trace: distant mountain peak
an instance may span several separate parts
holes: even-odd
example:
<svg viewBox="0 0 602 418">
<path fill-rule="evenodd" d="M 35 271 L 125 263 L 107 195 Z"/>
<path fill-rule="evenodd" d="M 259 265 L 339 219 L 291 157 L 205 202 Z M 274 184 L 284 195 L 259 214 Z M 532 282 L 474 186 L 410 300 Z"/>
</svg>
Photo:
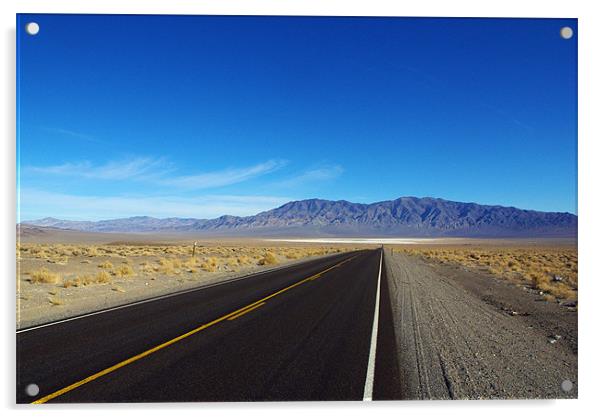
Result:
<svg viewBox="0 0 602 418">
<path fill-rule="evenodd" d="M 406 196 L 392 200 L 373 203 L 355 203 L 344 200 L 333 201 L 316 198 L 288 202 L 274 209 L 262 212 L 256 215 L 244 217 L 225 215 L 210 220 L 190 218 L 167 218 L 161 219 L 144 216 L 98 221 L 67 221 L 49 217 L 34 221 L 22 222 L 29 225 L 100 232 L 177 232 L 213 235 L 229 235 L 264 236 L 268 235 L 329 236 L 408 236 L 509 237 L 575 237 L 577 232 L 577 216 L 569 213 L 544 212 L 494 205 L 450 201 L 438 198 Z"/>
</svg>

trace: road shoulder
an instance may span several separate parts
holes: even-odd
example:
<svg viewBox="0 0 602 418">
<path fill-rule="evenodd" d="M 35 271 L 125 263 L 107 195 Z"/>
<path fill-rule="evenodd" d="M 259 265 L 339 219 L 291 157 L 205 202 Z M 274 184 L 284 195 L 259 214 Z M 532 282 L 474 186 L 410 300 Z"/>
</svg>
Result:
<svg viewBox="0 0 602 418">
<path fill-rule="evenodd" d="M 392 252 L 388 250 L 385 256 L 398 352 L 401 385 L 405 399 L 502 399 L 569 398 L 577 397 L 577 357 L 569 345 L 550 343 L 548 327 L 539 327 L 529 316 L 511 315 L 483 297 L 486 292 L 479 293 L 478 281 L 460 270 L 454 274 L 445 268 L 429 265 L 419 258 Z M 497 287 L 488 287 L 491 300 L 502 302 L 512 294 L 497 296 Z M 569 394 L 561 390 L 561 383 L 567 379 L 574 383 L 574 388 Z"/>
</svg>

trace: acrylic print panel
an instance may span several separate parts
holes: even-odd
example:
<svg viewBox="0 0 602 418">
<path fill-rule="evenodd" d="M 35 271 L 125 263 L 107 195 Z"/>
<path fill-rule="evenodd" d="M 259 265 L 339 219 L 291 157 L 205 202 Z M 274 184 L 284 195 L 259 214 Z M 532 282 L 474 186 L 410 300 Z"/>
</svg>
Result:
<svg viewBox="0 0 602 418">
<path fill-rule="evenodd" d="M 17 16 L 18 94 L 17 403 L 127 402 L 577 398 L 577 278 L 576 149 L 577 21 L 573 19 L 489 19 L 318 17 L 27 15 Z"/>
</svg>

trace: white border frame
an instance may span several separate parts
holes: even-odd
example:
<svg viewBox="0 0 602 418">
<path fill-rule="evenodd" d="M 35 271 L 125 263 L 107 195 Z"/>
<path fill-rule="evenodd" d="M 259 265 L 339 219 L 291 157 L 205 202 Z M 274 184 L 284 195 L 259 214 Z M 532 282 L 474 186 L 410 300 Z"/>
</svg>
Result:
<svg viewBox="0 0 602 418">
<path fill-rule="evenodd" d="M 599 257 L 597 240 L 602 233 L 601 227 L 600 182 L 602 178 L 600 144 L 602 140 L 599 123 L 602 64 L 599 42 L 602 38 L 602 22 L 594 1 L 588 0 L 543 1 L 513 0 L 500 1 L 450 0 L 411 1 L 359 0 L 207 0 L 194 4 L 189 0 L 91 0 L 83 1 L 55 0 L 51 2 L 39 0 L 5 1 L 1 2 L 4 41 L 2 45 L 2 80 L 5 96 L 1 103 L 5 138 L 2 151 L 3 174 L 0 192 L 3 200 L 1 264 L 3 268 L 4 300 L 2 359 L 5 366 L 1 381 L 2 404 L 9 414 L 33 413 L 32 407 L 14 406 L 15 370 L 14 324 L 15 226 L 15 13 L 192 14 L 400 16 L 488 17 L 558 17 L 579 19 L 579 156 L 578 185 L 580 280 L 579 345 L 579 400 L 555 401 L 410 402 L 378 403 L 292 403 L 113 405 L 108 406 L 74 405 L 48 405 L 42 413 L 52 416 L 72 416 L 103 417 L 110 411 L 141 412 L 150 417 L 162 417 L 168 411 L 188 415 L 207 413 L 242 415 L 280 416 L 285 413 L 294 417 L 340 411 L 353 417 L 361 414 L 441 416 L 501 416 L 531 414 L 571 417 L 597 409 L 598 386 L 602 371 L 596 355 L 601 345 L 597 307 L 602 294 L 601 277 L 596 261 Z"/>
</svg>

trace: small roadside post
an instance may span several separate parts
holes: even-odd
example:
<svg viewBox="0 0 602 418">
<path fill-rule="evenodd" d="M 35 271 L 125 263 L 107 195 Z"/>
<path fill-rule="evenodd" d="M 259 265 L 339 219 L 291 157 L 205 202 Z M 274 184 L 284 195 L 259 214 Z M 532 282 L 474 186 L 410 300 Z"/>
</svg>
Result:
<svg viewBox="0 0 602 418">
<path fill-rule="evenodd" d="M 195 252 L 197 244 L 196 240 L 193 244 L 192 257 L 193 259 L 195 256 Z"/>
</svg>

